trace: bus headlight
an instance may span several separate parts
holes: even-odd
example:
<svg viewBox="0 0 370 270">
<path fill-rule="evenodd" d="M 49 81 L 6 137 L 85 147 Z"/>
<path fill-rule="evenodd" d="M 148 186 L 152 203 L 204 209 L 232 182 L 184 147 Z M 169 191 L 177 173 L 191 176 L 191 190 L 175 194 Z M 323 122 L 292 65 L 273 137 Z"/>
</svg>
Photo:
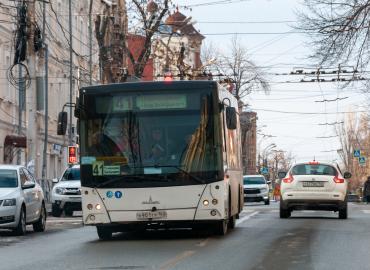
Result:
<svg viewBox="0 0 370 270">
<path fill-rule="evenodd" d="M 213 209 L 213 211 L 212 209 L 210 213 L 211 215 L 212 216 L 216 216 L 217 212 L 217 211 Z"/>
<path fill-rule="evenodd" d="M 88 210 L 92 210 L 93 209 L 93 205 L 92 204 L 88 204 L 87 207 Z"/>
<path fill-rule="evenodd" d="M 208 206 L 209 205 L 209 201 L 208 200 L 204 200 L 203 203 L 204 206 Z"/>
<path fill-rule="evenodd" d="M 99 204 L 98 204 L 95 206 L 96 210 L 100 210 L 101 209 L 101 205 Z"/>
<path fill-rule="evenodd" d="M 219 202 L 218 201 L 217 199 L 213 199 L 212 202 L 213 205 L 215 205 Z"/>
</svg>

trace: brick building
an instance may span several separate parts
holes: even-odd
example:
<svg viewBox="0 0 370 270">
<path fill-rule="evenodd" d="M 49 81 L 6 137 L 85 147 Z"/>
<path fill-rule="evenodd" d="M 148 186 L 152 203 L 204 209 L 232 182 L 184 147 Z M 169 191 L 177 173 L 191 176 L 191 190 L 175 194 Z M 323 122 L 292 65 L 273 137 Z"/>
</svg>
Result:
<svg viewBox="0 0 370 270">
<path fill-rule="evenodd" d="M 241 132 L 242 144 L 242 156 L 243 174 L 256 174 L 257 169 L 256 165 L 257 139 L 257 113 L 249 111 L 243 111 L 240 115 Z"/>
</svg>

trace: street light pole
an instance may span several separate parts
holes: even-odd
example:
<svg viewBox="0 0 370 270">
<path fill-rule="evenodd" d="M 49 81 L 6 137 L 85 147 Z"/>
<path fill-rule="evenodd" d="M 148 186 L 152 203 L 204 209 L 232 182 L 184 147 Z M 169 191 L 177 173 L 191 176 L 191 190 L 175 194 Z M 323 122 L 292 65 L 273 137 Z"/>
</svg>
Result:
<svg viewBox="0 0 370 270">
<path fill-rule="evenodd" d="M 72 104 L 72 100 L 73 76 L 73 44 L 72 25 L 72 2 L 73 1 L 69 0 L 69 39 L 70 43 L 69 54 L 69 62 L 70 60 L 69 73 L 70 78 L 69 85 L 69 100 L 70 104 Z M 72 106 L 70 106 L 69 109 L 69 129 L 68 140 L 70 147 L 72 144 Z"/>
<path fill-rule="evenodd" d="M 274 143 L 272 143 L 270 144 L 264 148 L 263 152 L 262 153 L 262 166 L 266 167 L 268 166 L 267 161 L 267 155 L 268 157 L 267 153 L 269 149 L 270 150 L 276 147 L 276 144 Z"/>
</svg>

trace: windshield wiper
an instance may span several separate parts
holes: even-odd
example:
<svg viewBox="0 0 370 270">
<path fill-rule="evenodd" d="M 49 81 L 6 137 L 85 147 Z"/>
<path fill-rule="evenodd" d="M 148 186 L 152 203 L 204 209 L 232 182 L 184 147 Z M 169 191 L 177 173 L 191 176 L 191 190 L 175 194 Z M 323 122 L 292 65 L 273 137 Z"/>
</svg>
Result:
<svg viewBox="0 0 370 270">
<path fill-rule="evenodd" d="M 124 179 L 124 181 L 125 182 L 132 182 L 133 180 L 129 178 L 134 178 L 136 179 L 133 181 L 141 181 L 141 182 L 146 180 L 157 181 L 161 181 L 161 180 L 154 177 L 149 177 L 145 175 L 121 175 L 121 176 L 110 179 L 104 182 L 100 183 L 95 186 L 95 188 L 98 188 L 103 187 L 116 182 L 121 181 L 123 180 L 123 178 L 128 178 L 129 179 Z"/>
<path fill-rule="evenodd" d="M 115 177 L 104 182 L 100 183 L 95 186 L 95 188 L 99 188 L 110 184 L 122 179 L 121 175 L 120 177 Z"/>
<path fill-rule="evenodd" d="M 201 184 L 205 184 L 206 182 L 202 179 L 186 171 L 180 167 L 175 165 L 155 165 L 152 167 L 157 168 L 174 168 L 187 175 L 188 177 L 189 175 L 192 179 Z"/>
</svg>

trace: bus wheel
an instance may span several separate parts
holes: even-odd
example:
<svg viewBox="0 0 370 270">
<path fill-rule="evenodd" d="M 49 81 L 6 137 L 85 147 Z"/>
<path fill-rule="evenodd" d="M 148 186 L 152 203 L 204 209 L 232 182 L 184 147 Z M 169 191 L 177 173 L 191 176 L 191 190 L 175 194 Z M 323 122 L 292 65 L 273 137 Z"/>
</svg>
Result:
<svg viewBox="0 0 370 270">
<path fill-rule="evenodd" d="M 215 225 L 215 234 L 218 235 L 222 236 L 227 234 L 228 227 L 228 223 L 227 220 L 220 220 L 222 221 L 218 221 Z"/>
<path fill-rule="evenodd" d="M 234 216 L 236 215 L 232 216 L 229 218 L 228 227 L 230 229 L 234 229 L 236 225 L 236 216 Z"/>
<path fill-rule="evenodd" d="M 104 240 L 110 240 L 112 237 L 112 230 L 110 228 L 102 226 L 97 226 L 96 229 L 97 227 L 97 232 L 99 239 Z"/>
</svg>

